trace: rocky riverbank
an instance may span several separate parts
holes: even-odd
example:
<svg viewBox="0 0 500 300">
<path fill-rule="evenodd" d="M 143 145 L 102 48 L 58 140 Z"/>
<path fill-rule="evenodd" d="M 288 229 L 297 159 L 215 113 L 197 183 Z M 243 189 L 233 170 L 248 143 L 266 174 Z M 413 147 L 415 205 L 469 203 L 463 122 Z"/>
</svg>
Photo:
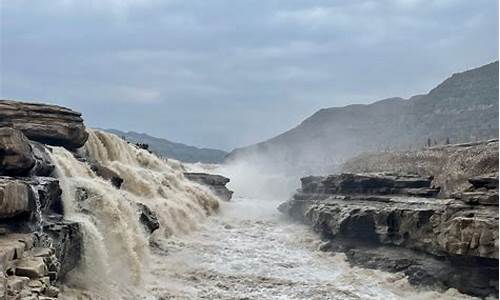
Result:
<svg viewBox="0 0 500 300">
<path fill-rule="evenodd" d="M 305 177 L 301 179 L 302 185 L 292 199 L 280 205 L 279 210 L 297 220 L 309 224 L 324 237 L 325 242 L 320 248 L 325 251 L 344 251 L 351 264 L 397 272 L 402 272 L 408 276 L 410 282 L 416 285 L 429 285 L 445 288 L 451 287 L 468 294 L 484 297 L 490 295 L 498 297 L 498 173 L 471 178 L 468 189 L 454 195 L 455 198 L 437 198 L 439 187 L 432 185 L 433 177 L 424 177 L 413 175 L 375 173 L 355 174 L 346 173 L 338 175 Z"/>
<path fill-rule="evenodd" d="M 89 134 L 79 113 L 66 108 L 53 105 L 26 103 L 8 100 L 0 100 L 0 299 L 54 299 L 58 297 L 60 287 L 68 273 L 87 263 L 83 258 L 92 255 L 85 252 L 85 238 L 81 223 L 67 219 L 60 174 L 56 172 L 53 146 L 64 147 L 61 153 L 68 153 L 73 161 L 82 165 L 74 166 L 82 169 L 87 177 L 82 179 L 99 181 L 102 187 L 107 189 L 117 208 L 112 212 L 119 213 L 120 206 L 130 206 L 142 226 L 146 237 L 162 226 L 159 211 L 145 203 L 153 190 L 144 185 L 133 194 L 125 191 L 130 185 L 133 178 L 127 177 L 111 166 L 112 161 L 120 159 L 119 152 L 130 151 L 127 163 L 134 163 L 141 158 L 145 163 L 143 173 L 154 167 L 152 162 L 146 161 L 155 159 L 137 149 L 137 153 L 129 149 L 106 149 L 108 164 L 104 164 L 102 159 L 92 158 L 83 147 L 89 138 Z M 186 175 L 189 179 L 205 185 L 224 200 L 229 200 L 232 193 L 224 186 L 229 180 L 225 177 L 207 174 Z M 95 207 L 89 206 L 92 201 L 102 201 L 102 195 L 86 187 L 76 187 L 70 196 L 80 213 L 91 215 Z M 160 179 L 165 187 L 177 193 L 181 197 L 192 194 L 202 206 L 207 197 L 213 196 L 201 194 L 198 187 L 177 187 L 187 181 L 179 172 L 180 183 L 176 182 L 176 187 L 172 188 L 168 177 Z M 94 223 L 107 222 L 108 227 L 118 226 L 107 219 L 93 221 Z M 161 196 L 176 200 L 168 195 L 162 189 Z M 132 197 L 136 197 L 132 204 L 128 204 Z M 114 217 L 120 219 L 125 217 L 118 215 Z M 97 147 L 112 146 L 102 144 Z M 133 149 L 134 145 L 124 145 Z M 117 157 L 109 157 L 114 153 Z M 192 200 L 184 199 L 187 203 Z M 179 206 L 176 210 L 184 209 Z M 148 182 L 152 186 L 156 183 Z M 126 189 L 120 193 L 119 189 Z M 159 190 L 163 187 L 155 187 Z"/>
<path fill-rule="evenodd" d="M 70 270 L 76 267 L 80 260 L 82 244 L 82 238 L 78 223 L 65 220 L 63 216 L 63 206 L 59 181 L 53 177 L 54 165 L 50 159 L 48 145 L 63 146 L 71 150 L 84 144 L 88 136 L 79 113 L 57 106 L 25 103 L 1 100 L 0 107 L 0 271 L 3 279 L 0 285 L 0 295 L 7 299 L 46 299 L 57 298 L 59 290 L 56 286 Z"/>
</svg>

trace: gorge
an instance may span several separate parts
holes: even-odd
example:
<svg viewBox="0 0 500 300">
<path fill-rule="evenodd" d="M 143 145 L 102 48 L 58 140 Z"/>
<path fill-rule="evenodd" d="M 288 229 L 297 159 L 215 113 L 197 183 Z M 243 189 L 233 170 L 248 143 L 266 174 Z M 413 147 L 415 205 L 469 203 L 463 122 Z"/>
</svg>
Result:
<svg viewBox="0 0 500 300">
<path fill-rule="evenodd" d="M 264 182 L 280 185 L 281 179 L 260 173 L 248 178 L 251 169 L 241 169 L 235 165 L 217 166 L 189 165 L 170 159 L 162 159 L 112 134 L 84 127 L 79 114 L 66 108 L 2 100 L 1 154 L 0 252 L 3 280 L 1 292 L 5 299 L 274 299 L 378 299 L 382 296 L 388 299 L 470 299 L 466 294 L 477 296 L 495 296 L 498 289 L 498 241 L 498 212 L 487 207 L 498 207 L 498 177 L 477 179 L 479 191 L 493 188 L 493 202 L 466 202 L 432 199 L 406 202 L 405 197 L 436 197 L 440 190 L 430 187 L 430 178 L 401 177 L 398 190 L 387 190 L 385 177 L 374 183 L 356 179 L 348 186 L 355 189 L 369 187 L 370 191 L 358 190 L 350 198 L 351 190 L 330 191 L 337 183 L 322 183 L 321 178 L 303 178 L 301 192 L 290 200 L 265 190 Z M 366 230 L 368 211 L 377 213 L 375 220 L 391 220 L 401 228 L 414 231 L 413 209 L 434 215 L 439 210 L 473 212 L 467 231 L 472 237 L 478 235 L 479 252 L 461 252 L 455 248 L 445 248 L 450 254 L 482 258 L 482 263 L 464 260 L 465 266 L 450 264 L 449 259 L 433 258 L 412 251 L 428 247 L 416 238 L 377 224 L 376 231 L 383 245 L 391 241 L 393 248 L 368 247 L 363 243 L 328 240 L 336 234 L 326 228 L 336 228 L 351 238 L 372 240 L 376 234 Z M 275 209 L 279 206 L 283 212 L 312 225 L 323 237 L 318 236 L 306 226 L 288 220 Z M 346 221 L 342 221 L 325 209 L 345 202 L 348 206 L 340 213 Z M 469 274 L 475 274 L 472 281 L 467 282 L 455 276 L 453 281 L 445 280 L 443 273 L 464 274 Z M 428 232 L 427 223 L 422 224 L 418 232 Z M 393 211 L 387 211 L 382 207 L 392 202 Z M 498 142 L 492 142 L 494 147 L 498 163 Z M 226 188 L 226 183 L 235 191 L 235 195 Z M 228 176 L 211 175 L 200 170 Z M 391 234 L 383 237 L 384 230 Z M 399 195 L 396 201 L 391 194 Z M 410 248 L 398 250 L 402 246 Z"/>
<path fill-rule="evenodd" d="M 247 160 L 234 151 L 222 164 L 183 162 L 151 152 L 148 146 L 136 140 L 128 141 L 110 132 L 86 127 L 80 113 L 61 106 L 0 99 L 0 299 L 318 299 L 498 299 L 498 137 L 489 125 L 489 109 L 498 107 L 494 105 L 470 103 L 464 118 L 477 125 L 455 137 L 464 143 L 448 143 L 411 149 L 401 148 L 379 152 L 352 151 L 335 170 L 316 168 L 294 172 L 260 164 L 259 152 Z M 490 70 L 496 63 L 453 77 L 428 95 L 440 94 L 439 89 L 452 89 L 456 80 L 468 83 L 466 91 L 449 96 L 440 105 L 451 107 L 454 102 L 479 94 L 479 102 L 491 102 L 491 81 L 499 76 Z M 420 103 L 440 100 L 436 95 L 411 100 Z M 455 120 L 438 129 L 446 133 L 459 123 Z M 303 157 L 284 154 L 301 166 Z M 336 155 L 335 148 L 325 148 L 319 157 L 331 150 L 330 159 Z M 485 134 L 476 141 L 470 138 L 476 131 Z M 488 120 L 479 125 L 481 117 Z"/>
</svg>

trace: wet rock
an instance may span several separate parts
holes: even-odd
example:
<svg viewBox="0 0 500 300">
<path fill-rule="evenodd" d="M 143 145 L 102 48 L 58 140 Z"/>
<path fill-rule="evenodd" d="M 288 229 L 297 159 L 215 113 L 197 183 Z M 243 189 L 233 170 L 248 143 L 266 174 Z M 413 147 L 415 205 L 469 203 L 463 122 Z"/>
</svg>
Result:
<svg viewBox="0 0 500 300">
<path fill-rule="evenodd" d="M 484 204 L 498 203 L 498 190 L 467 191 L 461 194 L 460 200 L 433 198 L 434 190 L 427 194 L 426 189 L 436 189 L 430 187 L 431 178 L 408 177 L 395 174 L 378 174 L 345 174 L 322 177 L 307 177 L 302 179 L 302 187 L 291 199 L 277 207 L 281 212 L 310 225 L 326 239 L 335 243 L 335 247 L 329 250 L 352 252 L 351 260 L 365 266 L 406 272 L 413 283 L 430 284 L 436 281 L 447 287 L 455 287 L 468 293 L 481 296 L 498 292 L 494 284 L 489 283 L 498 281 L 498 210 Z M 450 265 L 457 263 L 461 266 L 453 270 L 453 280 L 435 268 L 434 260 L 441 261 L 454 261 L 446 264 L 445 270 L 451 270 Z M 389 246 L 393 247 L 390 253 L 406 253 L 403 260 L 395 259 L 399 256 L 379 251 Z M 361 255 L 359 249 L 369 249 L 371 254 Z M 477 275 L 468 281 L 468 273 Z M 415 189 L 425 192 L 414 193 Z M 473 261 L 478 263 L 465 263 Z"/>
<path fill-rule="evenodd" d="M 152 233 L 160 227 L 160 224 L 157 216 L 156 215 L 149 207 L 142 203 L 137 203 L 137 205 L 139 209 L 140 214 L 139 219 L 140 221 L 144 226 L 147 231 L 147 232 Z"/>
<path fill-rule="evenodd" d="M 62 214 L 63 210 L 61 196 L 62 191 L 59 186 L 59 180 L 49 177 L 14 177 L 0 176 L 0 224 L 12 229 L 17 228 L 23 228 L 30 225 L 29 223 L 37 222 L 39 217 L 37 214 L 37 204 L 43 214 Z"/>
<path fill-rule="evenodd" d="M 48 153 L 49 149 L 43 144 L 37 142 L 31 141 L 30 143 L 32 147 L 33 153 L 35 160 L 35 164 L 33 168 L 30 173 L 30 175 L 35 176 L 51 176 L 53 172 L 55 167 Z"/>
<path fill-rule="evenodd" d="M 498 272 L 495 260 L 457 257 L 441 258 L 414 251 L 410 249 L 405 249 L 383 246 L 375 248 L 361 247 L 350 249 L 346 252 L 347 260 L 353 265 L 393 272 L 400 272 L 406 275 L 410 283 L 419 286 L 429 286 L 440 287 L 444 289 L 451 287 L 465 293 L 486 297 L 495 292 L 495 287 L 491 285 L 490 279 L 496 276 Z"/>
<path fill-rule="evenodd" d="M 44 104 L 20 102 L 9 100 L 0 100 L 0 126 L 11 127 L 22 131 L 28 139 L 50 145 L 61 146 L 71 149 L 77 148 L 83 146 L 88 137 L 82 118 L 80 113 L 74 111 L 60 106 Z"/>
<path fill-rule="evenodd" d="M 328 251 L 332 250 L 334 246 L 333 245 L 331 241 L 325 241 L 327 242 L 323 242 L 318 246 L 318 250 L 321 251 L 325 252 Z"/>
<path fill-rule="evenodd" d="M 32 148 L 29 141 L 21 131 L 7 127 L 0 127 L 0 175 L 26 175 L 35 165 L 35 160 Z"/>
<path fill-rule="evenodd" d="M 123 183 L 123 179 L 119 176 L 119 174 L 109 168 L 102 165 L 96 162 L 92 162 L 94 163 L 91 163 L 91 168 L 96 174 L 98 176 L 110 181 L 113 185 L 114 186 L 119 189 Z"/>
<path fill-rule="evenodd" d="M 83 237 L 80 228 L 80 224 L 78 223 L 62 219 L 60 216 L 53 216 L 46 221 L 47 224 L 44 227 L 44 232 L 50 237 L 55 252 L 55 256 L 60 265 L 57 273 L 55 275 L 62 280 L 68 272 L 76 267 L 80 262 L 83 251 Z"/>
<path fill-rule="evenodd" d="M 0 219 L 10 218 L 24 214 L 29 214 L 31 211 L 30 201 L 30 197 L 32 197 L 32 191 L 27 183 L 17 179 L 9 177 L 0 177 Z"/>
<path fill-rule="evenodd" d="M 15 270 L 15 274 L 18 276 L 25 276 L 33 279 L 42 277 L 48 274 L 48 271 L 43 259 L 44 258 L 25 258 L 21 259 L 16 263 Z"/>
<path fill-rule="evenodd" d="M 57 298 L 59 294 L 59 289 L 57 287 L 51 286 L 46 289 L 44 294 L 48 297 L 50 297 Z"/>
<path fill-rule="evenodd" d="M 29 277 L 15 276 L 9 276 L 7 279 L 7 289 L 11 291 L 19 292 L 26 286 L 30 279 Z"/>
<path fill-rule="evenodd" d="M 495 173 L 491 173 L 473 177 L 469 179 L 469 181 L 476 189 L 483 188 L 483 187 L 487 189 L 498 189 L 498 185 L 499 179 L 498 174 L 496 171 Z"/>
<path fill-rule="evenodd" d="M 204 173 L 187 173 L 187 172 L 183 174 L 186 178 L 192 181 L 209 187 L 212 192 L 225 201 L 229 201 L 232 197 L 233 191 L 228 190 L 226 186 L 230 179 L 220 175 L 215 175 Z"/>
</svg>

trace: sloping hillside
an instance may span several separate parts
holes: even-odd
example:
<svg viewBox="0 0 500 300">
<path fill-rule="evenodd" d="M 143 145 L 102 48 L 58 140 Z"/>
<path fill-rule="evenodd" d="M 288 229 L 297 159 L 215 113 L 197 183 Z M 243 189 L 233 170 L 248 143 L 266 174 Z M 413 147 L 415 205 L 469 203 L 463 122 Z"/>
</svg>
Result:
<svg viewBox="0 0 500 300">
<path fill-rule="evenodd" d="M 430 139 L 431 144 L 458 143 L 498 137 L 498 61 L 478 68 L 453 75 L 427 94 L 415 96 L 409 99 L 395 98 L 386 99 L 367 105 L 350 105 L 345 107 L 321 109 L 298 126 L 278 136 L 264 142 L 244 148 L 236 149 L 228 155 L 226 162 L 243 160 L 270 165 L 293 172 L 306 173 L 313 172 L 318 173 L 331 171 L 348 158 L 352 157 L 362 152 L 400 149 L 421 148 L 427 144 Z"/>
<path fill-rule="evenodd" d="M 492 140 L 474 143 L 458 144 L 438 146 L 418 150 L 408 151 L 396 151 L 373 153 L 365 153 L 350 159 L 342 165 L 342 172 L 362 173 L 367 172 L 388 172 L 417 174 L 421 176 L 434 176 L 433 184 L 442 188 L 442 195 L 448 196 L 452 193 L 461 191 L 471 185 L 468 182 L 468 178 L 489 173 L 498 172 L 499 145 L 498 140 Z"/>
<path fill-rule="evenodd" d="M 224 158 L 227 154 L 227 153 L 221 150 L 205 148 L 200 148 L 170 141 L 165 139 L 153 137 L 143 133 L 129 132 L 124 132 L 114 129 L 105 129 L 109 132 L 117 135 L 133 143 L 141 143 L 149 145 L 149 150 L 161 156 L 171 158 L 185 162 L 195 163 L 193 162 L 214 163 L 219 163 L 223 162 Z"/>
</svg>

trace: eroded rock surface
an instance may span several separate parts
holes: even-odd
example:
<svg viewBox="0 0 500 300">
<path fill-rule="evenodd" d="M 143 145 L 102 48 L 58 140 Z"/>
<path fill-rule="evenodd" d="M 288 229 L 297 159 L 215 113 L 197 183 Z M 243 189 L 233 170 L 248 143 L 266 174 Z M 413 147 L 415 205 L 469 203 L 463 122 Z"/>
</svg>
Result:
<svg viewBox="0 0 500 300">
<path fill-rule="evenodd" d="M 32 192 L 29 185 L 19 180 L 14 179 L 9 177 L 0 177 L 0 219 L 5 218 L 11 218 L 23 214 L 30 212 L 30 196 Z"/>
<path fill-rule="evenodd" d="M 21 131 L 7 127 L 0 127 L 0 175 L 21 175 L 26 174 L 35 166 L 35 160 L 32 148 L 29 141 Z"/>
<path fill-rule="evenodd" d="M 52 247 L 39 246 L 40 241 L 34 234 L 10 234 L 10 235 L 0 235 L 0 295 L 1 299 L 41 299 L 48 300 L 57 298 L 59 291 L 56 285 L 57 273 L 59 267 L 58 260 Z"/>
<path fill-rule="evenodd" d="M 498 207 L 454 199 L 440 199 L 432 197 L 438 193 L 439 189 L 431 186 L 432 178 L 391 174 L 378 174 L 345 174 L 322 177 L 307 177 L 302 179 L 302 186 L 291 200 L 280 205 L 279 210 L 296 219 L 312 225 L 314 229 L 336 245 L 337 250 L 350 251 L 357 255 L 347 255 L 351 262 L 371 267 L 383 267 L 397 271 L 403 271 L 412 278 L 414 284 L 423 284 L 437 282 L 446 287 L 453 287 L 467 293 L 482 296 L 498 293 Z M 382 246 L 408 249 L 401 258 L 397 254 L 384 256 L 380 250 L 374 257 L 372 252 Z M 427 267 L 439 262 L 451 270 L 455 277 L 451 280 L 436 269 Z M 433 191 L 415 196 L 415 189 Z M 477 274 L 472 281 L 465 278 L 471 274 Z M 408 253 L 413 253 L 409 261 Z M 374 263 L 375 257 L 379 257 Z"/>
<path fill-rule="evenodd" d="M 83 247 L 83 240 L 79 224 L 64 219 L 64 210 L 59 182 L 54 176 L 54 165 L 49 154 L 50 149 L 47 145 L 63 146 L 69 149 L 78 148 L 84 144 L 88 136 L 79 113 L 59 106 L 17 102 L 0 99 L 0 276 L 0 299 L 56 299 L 59 293 L 56 284 L 71 270 L 79 264 Z"/>
<path fill-rule="evenodd" d="M 183 174 L 186 178 L 190 180 L 206 186 L 224 201 L 229 201 L 232 197 L 233 191 L 230 191 L 226 186 L 227 183 L 229 183 L 230 179 L 220 175 L 216 175 L 204 173 L 189 173 L 187 172 Z"/>
<path fill-rule="evenodd" d="M 85 143 L 88 137 L 81 114 L 70 109 L 59 106 L 35 103 L 30 103 L 7 100 L 0 100 L 0 127 L 9 127 L 17 129 L 23 132 L 25 136 L 32 140 L 50 145 L 61 146 L 72 149 L 80 147 Z"/>
</svg>

